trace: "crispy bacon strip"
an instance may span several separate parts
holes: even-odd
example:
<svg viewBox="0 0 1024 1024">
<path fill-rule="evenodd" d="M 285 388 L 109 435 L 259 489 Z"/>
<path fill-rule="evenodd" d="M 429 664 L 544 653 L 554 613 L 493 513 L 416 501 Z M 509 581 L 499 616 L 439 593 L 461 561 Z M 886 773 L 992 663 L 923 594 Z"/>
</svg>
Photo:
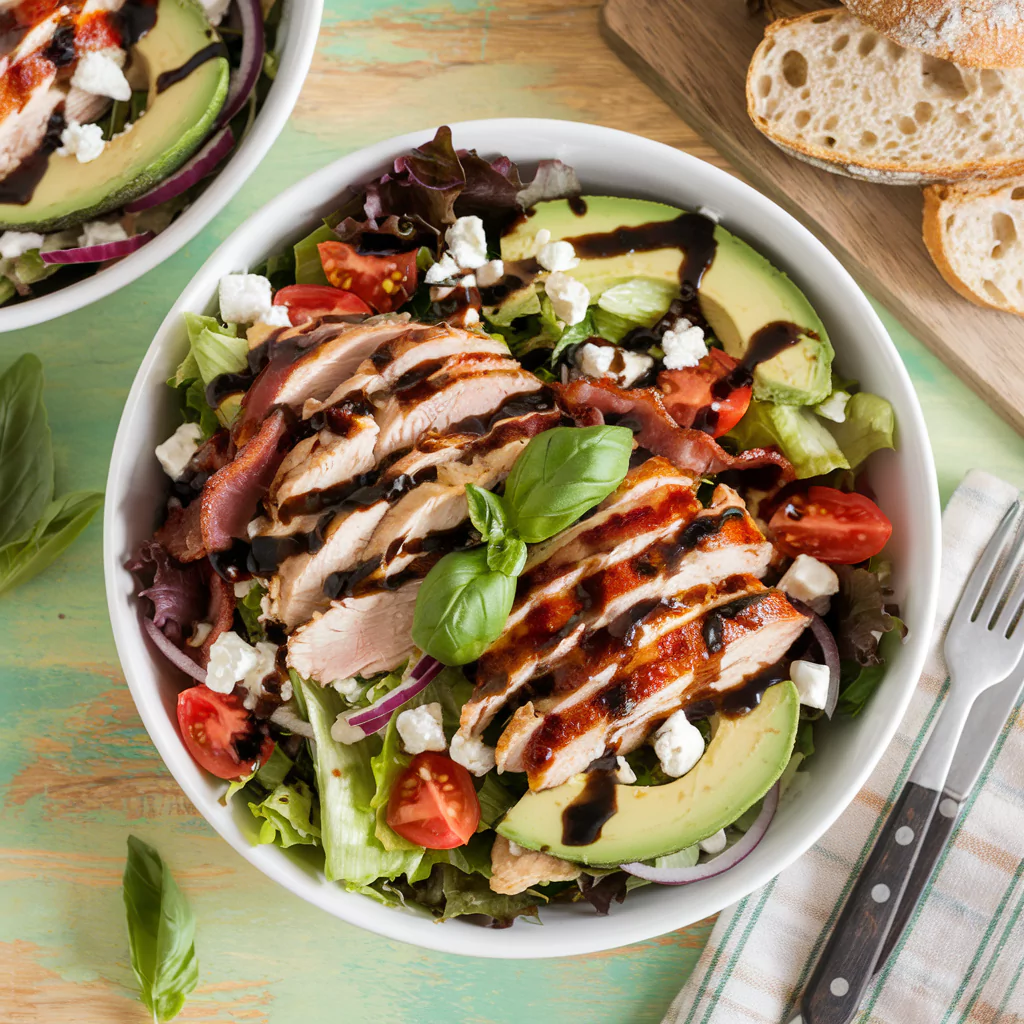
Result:
<svg viewBox="0 0 1024 1024">
<path fill-rule="evenodd" d="M 792 465 L 780 452 L 772 448 L 754 448 L 734 456 L 728 453 L 706 432 L 678 426 L 665 407 L 660 392 L 653 388 L 622 389 L 610 381 L 579 378 L 566 385 L 554 383 L 549 385 L 558 397 L 559 403 L 580 427 L 604 423 L 606 414 L 615 414 L 623 424 L 631 427 L 640 446 L 673 462 L 678 468 L 700 476 L 726 471 L 774 466 L 779 469 L 780 483 L 791 481 L 795 475 Z"/>
<path fill-rule="evenodd" d="M 184 508 L 176 502 L 169 507 L 166 521 L 155 533 L 154 540 L 165 548 L 174 558 L 183 563 L 194 562 L 206 556 L 207 552 L 205 546 L 200 523 L 201 501 L 197 498 Z"/>
</svg>

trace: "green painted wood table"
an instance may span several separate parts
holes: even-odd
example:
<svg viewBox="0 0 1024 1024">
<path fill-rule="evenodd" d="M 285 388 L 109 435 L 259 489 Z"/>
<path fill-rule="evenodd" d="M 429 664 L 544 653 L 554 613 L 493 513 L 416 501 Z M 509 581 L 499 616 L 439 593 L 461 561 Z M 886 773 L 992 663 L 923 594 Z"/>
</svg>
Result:
<svg viewBox="0 0 1024 1024">
<path fill-rule="evenodd" d="M 143 1022 L 146 1014 L 134 996 L 119 888 L 127 834 L 135 831 L 166 856 L 197 911 L 201 981 L 180 1019 L 192 1022 L 318 1022 L 356 1020 L 395 1022 L 656 1022 L 697 958 L 712 922 L 607 954 L 543 962 L 492 962 L 434 954 L 376 937 L 327 916 L 272 884 L 235 854 L 196 814 L 153 750 L 128 694 L 112 643 L 103 594 L 100 529 L 97 523 L 52 570 L 0 602 L 0 1021 L 93 1024 Z M 470 117 L 532 115 L 586 120 L 638 132 L 720 162 L 669 109 L 618 63 L 598 37 L 596 4 L 541 0 L 330 0 L 312 74 L 285 132 L 243 191 L 193 244 L 146 277 L 94 307 L 43 326 L 0 337 L 0 370 L 23 351 L 36 351 L 47 366 L 46 397 L 54 434 L 59 490 L 102 487 L 120 410 L 137 367 L 166 310 L 207 255 L 238 224 L 278 191 L 339 155 L 398 132 Z M 1024 485 L 1024 443 L 912 338 L 888 321 L 919 391 L 931 432 L 944 498 L 967 468 L 980 465 Z"/>
</svg>

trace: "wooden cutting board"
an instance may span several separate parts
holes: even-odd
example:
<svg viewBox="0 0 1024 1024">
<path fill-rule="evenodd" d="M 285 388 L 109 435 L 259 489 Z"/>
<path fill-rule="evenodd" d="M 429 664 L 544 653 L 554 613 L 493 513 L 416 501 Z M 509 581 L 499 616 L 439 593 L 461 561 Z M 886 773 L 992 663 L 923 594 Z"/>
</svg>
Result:
<svg viewBox="0 0 1024 1024">
<path fill-rule="evenodd" d="M 783 153 L 756 130 L 746 114 L 745 77 L 750 59 L 764 32 L 764 17 L 748 14 L 744 0 L 607 0 L 603 10 L 603 34 L 620 57 L 757 188 L 784 207 L 826 243 L 858 281 L 1019 431 L 1024 433 L 1024 319 L 975 306 L 949 288 L 934 268 L 921 238 L 922 195 L 918 188 L 874 185 L 821 171 Z"/>
</svg>

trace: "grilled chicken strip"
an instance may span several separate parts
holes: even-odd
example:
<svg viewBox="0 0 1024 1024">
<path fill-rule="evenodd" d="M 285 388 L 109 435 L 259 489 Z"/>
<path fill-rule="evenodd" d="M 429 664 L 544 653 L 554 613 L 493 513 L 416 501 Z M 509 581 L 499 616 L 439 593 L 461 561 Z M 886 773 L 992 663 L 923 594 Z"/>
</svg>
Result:
<svg viewBox="0 0 1024 1024">
<path fill-rule="evenodd" d="M 766 588 L 752 576 L 733 576 L 718 584 L 704 584 L 654 607 L 623 636 L 611 629 L 594 636 L 556 671 L 553 695 L 520 707 L 500 739 L 496 753 L 499 770 L 526 771 L 533 790 L 561 785 L 607 751 L 626 754 L 641 744 L 654 726 L 678 709 L 723 695 L 752 681 L 781 658 L 810 621 L 793 607 L 781 591 Z"/>
</svg>

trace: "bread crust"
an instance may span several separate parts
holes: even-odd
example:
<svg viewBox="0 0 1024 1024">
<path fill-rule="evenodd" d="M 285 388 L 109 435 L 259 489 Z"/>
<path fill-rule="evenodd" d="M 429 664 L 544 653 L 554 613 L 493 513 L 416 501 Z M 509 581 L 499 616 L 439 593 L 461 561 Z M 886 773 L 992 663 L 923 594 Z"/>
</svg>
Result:
<svg viewBox="0 0 1024 1024">
<path fill-rule="evenodd" d="M 975 161 L 948 163 L 934 161 L 926 168 L 912 171 L 899 161 L 839 158 L 835 152 L 825 147 L 795 140 L 775 129 L 770 121 L 758 114 L 755 81 L 761 59 L 774 44 L 776 35 L 787 28 L 840 12 L 844 8 L 831 8 L 794 17 L 776 20 L 766 27 L 764 38 L 755 51 L 748 68 L 746 80 L 746 95 L 748 115 L 758 130 L 787 153 L 824 170 L 876 183 L 896 185 L 925 185 L 935 183 L 950 183 L 974 179 L 1001 179 L 1024 175 L 1024 157 L 1003 161 Z"/>
<path fill-rule="evenodd" d="M 870 26 L 897 43 L 964 66 L 980 68 L 1024 67 L 1024 0 L 843 0 L 849 10 Z"/>
</svg>

